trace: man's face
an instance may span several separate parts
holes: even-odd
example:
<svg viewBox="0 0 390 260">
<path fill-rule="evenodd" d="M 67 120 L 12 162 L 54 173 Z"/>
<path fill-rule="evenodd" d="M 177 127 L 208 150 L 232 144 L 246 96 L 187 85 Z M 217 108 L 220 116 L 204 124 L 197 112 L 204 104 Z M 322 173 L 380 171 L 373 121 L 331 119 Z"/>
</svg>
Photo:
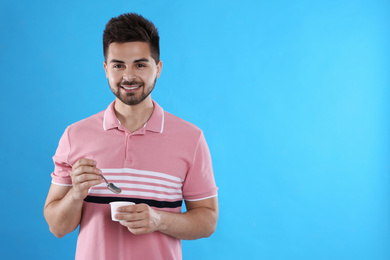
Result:
<svg viewBox="0 0 390 260">
<path fill-rule="evenodd" d="M 127 105 L 136 105 L 147 99 L 151 99 L 150 95 L 161 72 L 162 64 L 160 60 L 157 64 L 151 56 L 149 44 L 144 42 L 134 42 L 118 43 L 114 42 L 109 45 L 106 60 L 104 66 L 109 85 L 118 100 Z"/>
</svg>

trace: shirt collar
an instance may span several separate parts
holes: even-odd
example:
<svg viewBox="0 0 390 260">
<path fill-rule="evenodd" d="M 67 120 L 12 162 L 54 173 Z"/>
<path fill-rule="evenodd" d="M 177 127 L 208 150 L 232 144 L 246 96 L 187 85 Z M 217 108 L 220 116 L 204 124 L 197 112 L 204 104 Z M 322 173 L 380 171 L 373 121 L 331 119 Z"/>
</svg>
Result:
<svg viewBox="0 0 390 260">
<path fill-rule="evenodd" d="M 154 109 L 151 116 L 143 128 L 144 130 L 149 131 L 160 133 L 162 133 L 164 129 L 164 110 L 153 100 Z M 121 124 L 119 120 L 117 119 L 114 108 L 115 102 L 116 101 L 113 101 L 104 112 L 103 123 L 103 129 L 106 131 L 114 128 L 118 128 Z"/>
<path fill-rule="evenodd" d="M 162 133 L 164 129 L 164 118 L 165 120 L 164 114 L 164 110 L 153 100 L 154 109 L 151 116 L 147 122 L 145 126 L 145 129 L 148 131 L 156 132 L 158 133 Z"/>
</svg>

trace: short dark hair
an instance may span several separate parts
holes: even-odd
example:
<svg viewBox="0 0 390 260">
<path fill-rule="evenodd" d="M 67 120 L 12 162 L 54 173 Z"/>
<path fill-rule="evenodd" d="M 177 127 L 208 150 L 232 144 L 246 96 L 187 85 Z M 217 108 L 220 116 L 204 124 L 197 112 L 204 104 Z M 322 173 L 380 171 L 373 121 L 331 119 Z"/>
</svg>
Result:
<svg viewBox="0 0 390 260">
<path fill-rule="evenodd" d="M 104 57 L 106 60 L 108 49 L 110 44 L 114 42 L 120 43 L 131 42 L 135 42 L 137 41 L 149 43 L 152 58 L 158 63 L 160 59 L 159 40 L 159 35 L 157 29 L 153 23 L 142 16 L 138 14 L 134 13 L 127 13 L 121 15 L 117 17 L 112 18 L 106 25 L 103 35 L 103 47 Z"/>
</svg>

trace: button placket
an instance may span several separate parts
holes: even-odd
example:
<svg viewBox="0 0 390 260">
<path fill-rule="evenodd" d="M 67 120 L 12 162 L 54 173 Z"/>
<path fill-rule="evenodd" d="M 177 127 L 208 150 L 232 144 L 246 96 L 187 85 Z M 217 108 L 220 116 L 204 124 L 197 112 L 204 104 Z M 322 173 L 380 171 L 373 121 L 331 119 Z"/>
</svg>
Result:
<svg viewBox="0 0 390 260">
<path fill-rule="evenodd" d="M 126 152 L 125 150 L 126 156 L 126 162 L 131 163 L 133 162 L 132 149 L 132 134 L 128 133 L 126 133 Z"/>
</svg>

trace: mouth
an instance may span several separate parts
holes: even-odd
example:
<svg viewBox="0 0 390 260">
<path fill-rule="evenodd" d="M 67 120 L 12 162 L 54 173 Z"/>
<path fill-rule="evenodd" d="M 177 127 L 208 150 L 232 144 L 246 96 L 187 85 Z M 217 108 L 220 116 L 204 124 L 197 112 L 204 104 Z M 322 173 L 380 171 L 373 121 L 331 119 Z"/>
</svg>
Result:
<svg viewBox="0 0 390 260">
<path fill-rule="evenodd" d="M 134 92 L 141 88 L 143 86 L 141 85 L 134 86 L 124 85 L 120 85 L 120 86 L 124 91 L 129 93 Z"/>
</svg>

